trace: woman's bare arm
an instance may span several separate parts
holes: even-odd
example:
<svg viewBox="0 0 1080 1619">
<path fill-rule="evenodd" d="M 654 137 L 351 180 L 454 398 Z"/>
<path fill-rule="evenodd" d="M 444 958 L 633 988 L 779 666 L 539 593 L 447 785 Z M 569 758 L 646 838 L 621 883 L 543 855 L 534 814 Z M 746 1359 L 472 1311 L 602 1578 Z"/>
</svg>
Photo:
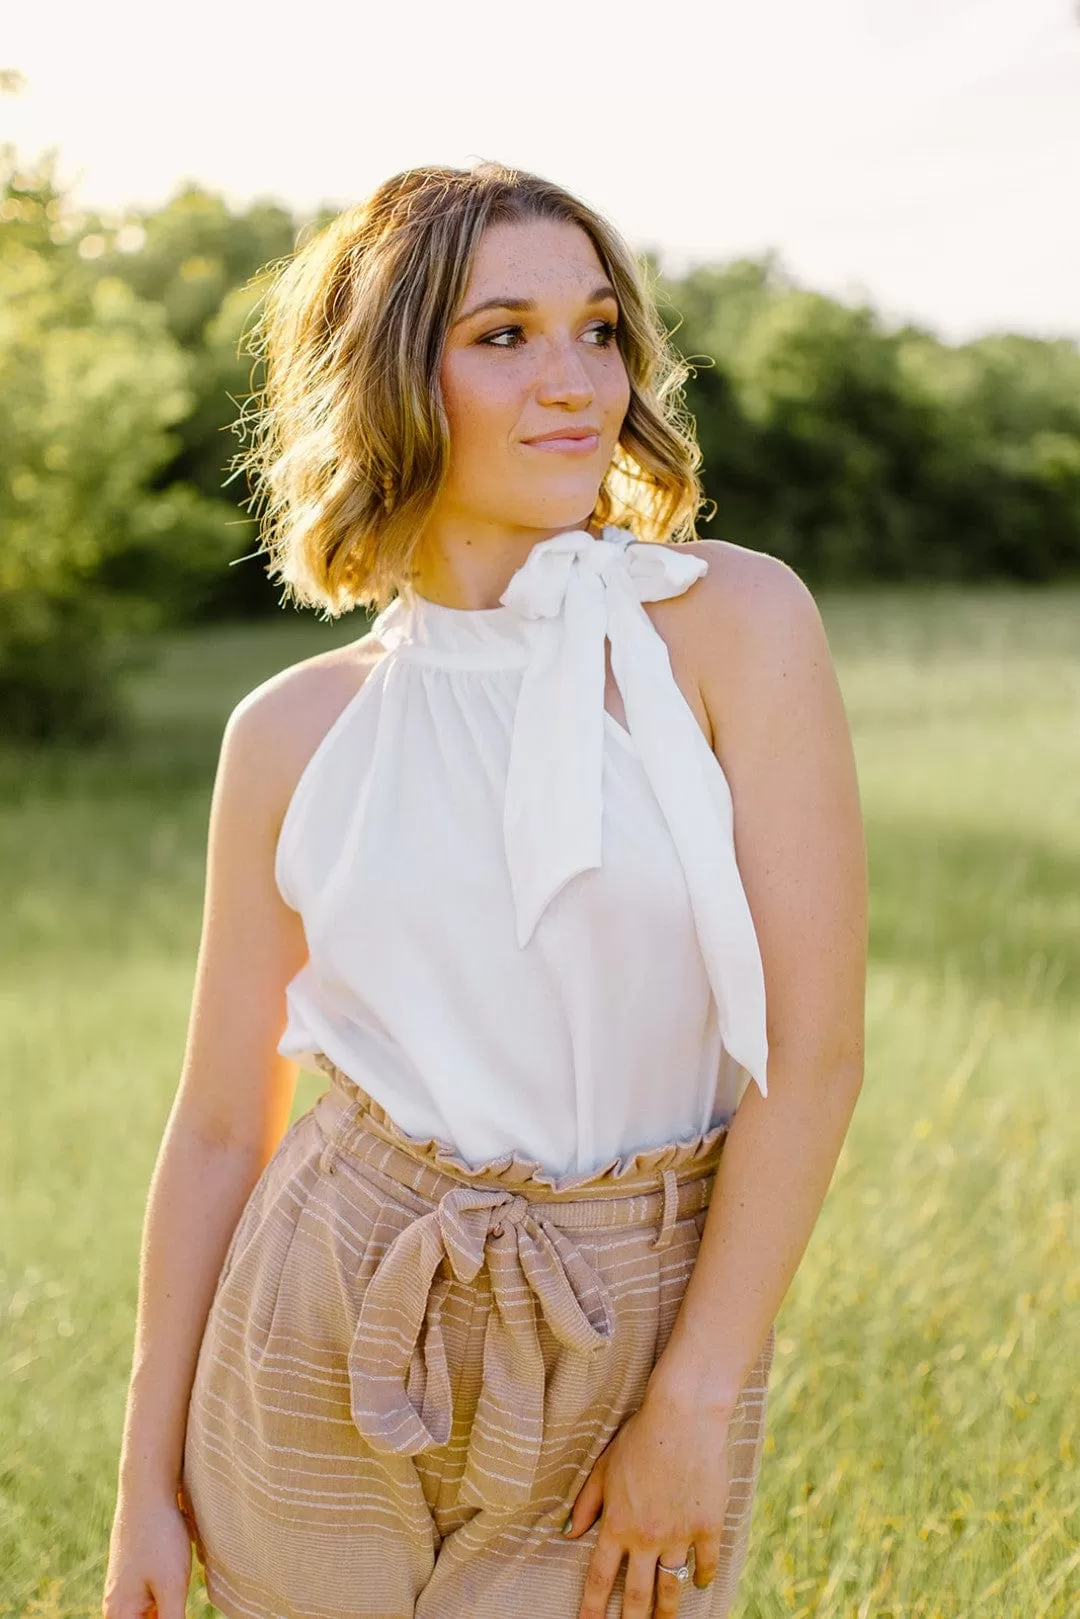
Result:
<svg viewBox="0 0 1080 1619">
<path fill-rule="evenodd" d="M 296 1083 L 295 1066 L 275 1054 L 281 1027 L 284 984 L 303 963 L 305 948 L 301 924 L 276 893 L 271 866 L 278 818 L 271 785 L 273 737 L 266 734 L 267 709 L 257 703 L 235 710 L 225 730 L 211 806 L 204 913 L 187 1041 L 181 1075 L 150 1185 L 143 1234 L 132 1375 L 120 1462 L 120 1490 L 174 1497 L 179 1480 L 185 1413 L 201 1334 L 225 1250 L 251 1188 L 284 1132 Z"/>
<path fill-rule="evenodd" d="M 861 1087 L 866 916 L 865 853 L 853 755 L 843 705 L 816 604 L 801 580 L 778 560 L 719 542 L 697 541 L 684 548 L 707 559 L 710 570 L 685 594 L 660 605 L 659 619 L 699 724 L 704 717 L 735 802 L 735 847 L 761 950 L 765 975 L 769 1047 L 767 1099 L 750 1082 L 724 1143 L 697 1257 L 666 1344 L 653 1365 L 642 1402 L 602 1453 L 573 1503 L 572 1532 L 578 1538 L 601 1518 L 576 1619 L 602 1619 L 624 1554 L 628 1554 L 624 1612 L 644 1613 L 651 1601 L 658 1558 L 674 1568 L 694 1549 L 696 1586 L 710 1583 L 720 1568 L 727 1501 L 733 1484 L 727 1442 L 734 1411 L 816 1222 Z"/>
<path fill-rule="evenodd" d="M 348 654 L 323 655 L 270 680 L 238 705 L 225 728 L 210 810 L 204 913 L 188 1032 L 180 1078 L 149 1188 L 143 1232 L 133 1358 L 119 1465 L 119 1486 L 104 1604 L 107 1619 L 135 1619 L 153 1594 L 161 1619 L 182 1619 L 191 1551 L 177 1507 L 187 1410 L 202 1333 L 227 1247 L 252 1187 L 286 1131 L 297 1082 L 297 1066 L 276 1053 L 285 1019 L 285 986 L 307 957 L 302 921 L 282 900 L 274 879 L 274 856 L 284 808 L 306 761 L 365 674 L 355 644 Z"/>
<path fill-rule="evenodd" d="M 714 541 L 686 547 L 710 561 L 710 574 L 698 582 L 694 631 L 702 695 L 714 729 L 714 745 L 734 795 L 736 854 L 758 933 L 766 979 L 769 1052 L 767 1099 L 751 1084 L 742 1099 L 721 1159 L 698 1258 L 665 1352 L 654 1367 L 650 1384 L 653 1399 L 720 1416 L 729 1413 L 797 1269 L 823 1203 L 862 1083 L 867 929 L 866 853 L 854 758 L 846 715 L 820 615 L 811 593 L 792 570 L 770 557 Z"/>
</svg>

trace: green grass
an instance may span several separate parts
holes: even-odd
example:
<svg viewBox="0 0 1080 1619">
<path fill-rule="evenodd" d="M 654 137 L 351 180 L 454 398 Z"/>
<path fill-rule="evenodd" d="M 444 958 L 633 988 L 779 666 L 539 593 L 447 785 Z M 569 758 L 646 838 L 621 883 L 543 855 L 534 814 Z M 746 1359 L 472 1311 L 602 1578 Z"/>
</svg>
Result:
<svg viewBox="0 0 1080 1619">
<path fill-rule="evenodd" d="M 780 1317 L 764 1464 L 739 1619 L 1080 1615 L 1080 1503 L 1077 1498 L 1080 1277 L 1076 1186 L 1080 1117 L 1080 592 L 937 590 L 821 596 L 855 737 L 870 852 L 872 895 L 867 1081 L 824 1210 Z M 233 701 L 274 669 L 363 629 L 298 621 L 271 627 L 217 629 L 163 643 L 157 662 L 135 678 L 138 724 L 126 742 L 100 750 L 0 757 L 0 864 L 12 897 L 0 943 L 0 1048 L 4 1078 L 0 1394 L 0 1614 L 52 1619 L 98 1613 L 133 1322 L 138 1241 L 145 1192 L 181 1057 L 199 923 L 206 815 L 221 724 Z M 304 1077 L 295 1110 L 309 1106 L 320 1082 Z"/>
</svg>

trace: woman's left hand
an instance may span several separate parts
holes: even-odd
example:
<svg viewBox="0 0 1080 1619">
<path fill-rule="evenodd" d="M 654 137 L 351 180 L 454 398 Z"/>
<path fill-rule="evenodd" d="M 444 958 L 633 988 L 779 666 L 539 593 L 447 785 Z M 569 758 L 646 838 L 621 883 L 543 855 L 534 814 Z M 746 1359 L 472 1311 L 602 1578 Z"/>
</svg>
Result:
<svg viewBox="0 0 1080 1619">
<path fill-rule="evenodd" d="M 708 1586 L 717 1571 L 729 1486 L 726 1420 L 646 1402 L 623 1424 L 599 1457 L 573 1505 L 571 1539 L 588 1529 L 602 1512 L 599 1534 L 586 1575 L 584 1597 L 576 1619 L 605 1619 L 612 1588 L 624 1555 L 629 1556 L 620 1619 L 646 1619 L 655 1598 L 655 1619 L 677 1615 L 681 1585 L 675 1576 L 656 1568 L 658 1560 L 674 1569 L 690 1560 L 691 1546 L 694 1553 L 693 1580 L 696 1587 Z"/>
</svg>

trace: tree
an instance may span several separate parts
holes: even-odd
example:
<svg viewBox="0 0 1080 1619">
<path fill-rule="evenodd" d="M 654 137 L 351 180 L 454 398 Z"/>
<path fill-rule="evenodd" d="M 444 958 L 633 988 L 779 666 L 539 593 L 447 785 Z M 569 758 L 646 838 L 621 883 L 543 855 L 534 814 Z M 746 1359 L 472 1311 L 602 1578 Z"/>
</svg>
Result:
<svg viewBox="0 0 1080 1619">
<path fill-rule="evenodd" d="M 123 552 L 167 554 L 174 544 L 173 582 L 206 573 L 194 554 L 224 543 L 217 515 L 186 485 L 154 491 L 153 480 L 175 451 L 174 429 L 192 410 L 191 363 L 170 335 L 162 307 L 138 299 L 121 280 L 81 275 L 77 246 L 56 227 L 64 214 L 49 159 L 26 173 L 6 147 L 0 200 L 0 703 L 0 727 L 10 735 L 98 734 L 118 717 L 111 673 L 117 633 L 160 620 L 163 598 L 108 576 L 108 568 Z"/>
</svg>

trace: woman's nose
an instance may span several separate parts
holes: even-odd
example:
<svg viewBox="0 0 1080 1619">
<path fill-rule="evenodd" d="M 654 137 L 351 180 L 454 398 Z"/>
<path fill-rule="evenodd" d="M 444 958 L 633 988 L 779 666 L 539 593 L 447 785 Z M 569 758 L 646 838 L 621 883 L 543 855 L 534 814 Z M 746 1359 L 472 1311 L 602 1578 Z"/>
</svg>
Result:
<svg viewBox="0 0 1080 1619">
<path fill-rule="evenodd" d="M 539 396 L 544 399 L 565 399 L 580 403 L 587 402 L 593 395 L 594 387 L 589 371 L 573 342 L 554 343 L 542 371 Z"/>
</svg>

